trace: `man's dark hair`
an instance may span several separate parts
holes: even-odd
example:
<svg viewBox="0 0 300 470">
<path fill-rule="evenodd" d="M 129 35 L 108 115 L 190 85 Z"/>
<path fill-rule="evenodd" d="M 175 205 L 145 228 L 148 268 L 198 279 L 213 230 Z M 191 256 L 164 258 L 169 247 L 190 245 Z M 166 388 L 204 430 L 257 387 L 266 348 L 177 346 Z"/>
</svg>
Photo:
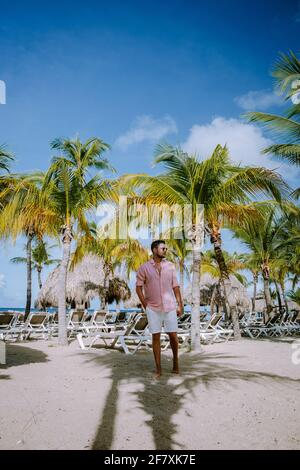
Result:
<svg viewBox="0 0 300 470">
<path fill-rule="evenodd" d="M 152 242 L 151 245 L 151 250 L 153 253 L 153 249 L 158 247 L 159 244 L 165 244 L 165 241 L 163 240 L 156 240 Z"/>
</svg>

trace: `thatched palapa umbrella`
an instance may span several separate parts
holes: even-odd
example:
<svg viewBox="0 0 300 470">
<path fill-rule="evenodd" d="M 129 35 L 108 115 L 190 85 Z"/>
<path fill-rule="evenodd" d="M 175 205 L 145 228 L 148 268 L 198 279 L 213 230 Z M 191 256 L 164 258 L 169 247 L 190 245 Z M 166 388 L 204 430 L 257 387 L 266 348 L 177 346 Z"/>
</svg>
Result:
<svg viewBox="0 0 300 470">
<path fill-rule="evenodd" d="M 264 297 L 257 297 L 255 301 L 255 310 L 258 312 L 266 313 L 267 309 L 265 299 Z M 287 302 L 288 306 L 288 310 L 291 312 L 297 312 L 297 310 L 300 314 L 300 306 L 295 302 L 291 300 L 288 300 Z"/>
<path fill-rule="evenodd" d="M 66 298 L 67 302 L 73 305 L 77 308 L 84 308 L 93 298 L 101 296 L 103 292 L 104 277 L 103 260 L 99 257 L 95 255 L 87 254 L 80 263 L 76 264 L 73 270 L 69 270 L 67 275 Z M 57 307 L 58 303 L 58 293 L 59 271 L 59 267 L 56 267 L 49 275 L 38 295 L 37 299 L 35 304 L 37 308 L 43 308 L 51 306 Z"/>
<path fill-rule="evenodd" d="M 212 312 L 215 305 L 222 308 L 222 299 L 220 293 L 220 282 L 219 278 L 214 278 L 210 273 L 202 273 L 200 280 L 200 299 L 201 305 L 210 305 Z M 240 313 L 246 312 L 251 310 L 251 300 L 246 289 L 243 285 L 234 275 L 230 275 L 231 287 L 228 299 L 229 303 L 235 301 L 239 312 Z M 184 300 L 185 304 L 191 304 L 191 284 L 184 290 Z"/>
<path fill-rule="evenodd" d="M 109 285 L 107 294 L 106 299 L 108 304 L 112 304 L 115 300 L 117 306 L 117 310 L 119 310 L 119 307 L 120 301 L 125 301 L 130 299 L 131 295 L 131 291 L 126 281 L 125 280 L 118 277 L 109 280 Z"/>
</svg>

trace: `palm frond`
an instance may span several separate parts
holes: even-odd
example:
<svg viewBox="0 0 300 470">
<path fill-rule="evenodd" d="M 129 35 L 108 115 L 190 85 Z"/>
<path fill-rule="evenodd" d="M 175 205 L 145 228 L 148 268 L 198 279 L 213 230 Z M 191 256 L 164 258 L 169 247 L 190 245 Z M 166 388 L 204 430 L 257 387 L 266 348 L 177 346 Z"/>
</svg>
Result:
<svg viewBox="0 0 300 470">
<path fill-rule="evenodd" d="M 291 119 L 271 114 L 259 112 L 249 112 L 243 116 L 250 122 L 258 123 L 267 128 L 274 134 L 277 136 L 279 136 L 287 141 L 292 140 L 288 143 L 295 143 L 299 142 L 300 136 L 300 123 Z"/>
<path fill-rule="evenodd" d="M 283 160 L 294 165 L 300 165 L 300 144 L 275 144 L 266 148 L 261 152 L 265 154 L 270 153 Z"/>
</svg>

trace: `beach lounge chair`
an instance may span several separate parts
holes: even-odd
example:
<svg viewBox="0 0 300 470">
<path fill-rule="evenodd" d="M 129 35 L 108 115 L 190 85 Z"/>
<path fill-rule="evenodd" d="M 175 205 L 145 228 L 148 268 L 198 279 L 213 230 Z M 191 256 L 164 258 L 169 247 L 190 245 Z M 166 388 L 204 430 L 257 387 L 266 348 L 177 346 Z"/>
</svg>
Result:
<svg viewBox="0 0 300 470">
<path fill-rule="evenodd" d="M 84 329 L 84 325 L 83 320 L 84 320 L 85 312 L 84 310 L 75 310 L 70 313 L 67 326 L 68 336 L 70 337 L 74 334 L 76 334 L 83 329 Z"/>
<path fill-rule="evenodd" d="M 66 315 L 67 323 L 67 332 L 69 339 L 73 335 L 84 329 L 86 314 L 85 310 L 74 310 Z M 48 327 L 49 333 L 49 337 L 55 336 L 58 334 L 59 320 L 59 316 L 57 312 L 54 314 L 49 314 L 49 322 Z"/>
<path fill-rule="evenodd" d="M 54 313 L 48 314 L 48 323 L 49 337 L 50 339 L 52 335 L 53 336 L 58 333 L 58 312 L 56 312 Z"/>
<path fill-rule="evenodd" d="M 298 323 L 297 322 L 298 312 L 289 312 L 288 315 L 284 325 L 286 330 L 286 334 L 289 335 L 291 335 L 296 334 L 300 332 L 300 324 Z"/>
<path fill-rule="evenodd" d="M 6 363 L 6 343 L 2 340 L 0 338 L 0 363 L 1 365 L 5 365 Z"/>
<path fill-rule="evenodd" d="M 218 336 L 217 327 L 220 322 L 222 319 L 222 314 L 217 313 L 212 315 L 210 319 L 205 322 L 201 322 L 200 325 L 200 341 L 201 341 L 207 344 L 211 344 Z"/>
<path fill-rule="evenodd" d="M 287 313 L 281 313 L 278 317 L 277 321 L 274 323 L 272 331 L 270 332 L 270 336 L 274 336 L 278 335 L 279 336 L 288 335 L 289 333 L 289 328 L 287 322 L 288 322 L 289 314 Z"/>
<path fill-rule="evenodd" d="M 215 328 L 215 330 L 217 334 L 216 338 L 212 341 L 224 340 L 226 342 L 233 338 L 234 332 L 232 325 L 227 326 L 229 327 L 224 327 L 221 323 L 221 321 L 220 321 Z"/>
<path fill-rule="evenodd" d="M 240 323 L 240 328 L 243 328 L 249 325 L 256 324 L 262 324 L 263 322 L 262 318 L 258 318 L 256 313 L 257 312 L 253 311 L 245 315 L 239 323 Z"/>
<path fill-rule="evenodd" d="M 279 319 L 283 316 L 279 313 L 274 314 L 266 323 L 262 324 L 260 323 L 250 324 L 243 328 L 243 333 L 250 337 L 250 338 L 255 339 L 259 338 L 261 336 L 272 336 L 274 333 L 279 331 L 279 324 L 277 323 Z"/>
<path fill-rule="evenodd" d="M 105 318 L 107 315 L 107 311 L 105 310 L 98 310 L 94 312 L 91 320 L 93 325 L 96 327 L 100 327 L 104 325 L 102 324 L 105 324 Z"/>
<path fill-rule="evenodd" d="M 182 329 L 186 329 L 190 328 L 191 322 L 191 313 L 189 312 L 185 312 L 177 319 L 178 321 L 178 327 Z"/>
<path fill-rule="evenodd" d="M 3 332 L 8 329 L 11 328 L 15 320 L 16 315 L 13 313 L 8 312 L 4 312 L 0 314 L 0 335 L 3 330 Z"/>
<path fill-rule="evenodd" d="M 119 343 L 126 354 L 134 354 L 143 346 L 150 351 L 152 348 L 152 336 L 148 329 L 148 321 L 147 316 L 143 314 L 138 314 L 140 315 L 133 320 L 133 326 L 129 333 L 119 336 L 117 343 Z"/>
<path fill-rule="evenodd" d="M 127 319 L 127 312 L 125 311 L 119 311 L 117 314 L 116 319 L 116 323 L 126 323 Z"/>
<path fill-rule="evenodd" d="M 17 317 L 17 313 L 11 312 L 4 312 L 0 314 L 0 339 L 2 340 L 11 339 L 15 339 L 19 337 L 21 333 L 22 329 L 18 326 L 16 326 Z"/>
<path fill-rule="evenodd" d="M 123 348 L 125 352 L 129 349 L 126 344 L 126 340 L 130 341 L 129 340 L 129 336 L 134 336 L 136 340 L 138 335 L 142 341 L 142 331 L 144 331 L 147 325 L 147 317 L 143 314 L 138 314 L 137 316 L 133 316 L 130 321 L 123 326 L 116 330 L 108 332 L 106 325 L 101 329 L 96 330 L 98 331 L 89 331 L 87 335 L 86 332 L 81 332 L 77 335 L 77 339 L 82 350 L 83 349 L 89 349 L 97 342 L 102 342 L 105 346 L 110 348 L 114 348 L 120 339 L 120 337 L 126 337 L 124 341 L 120 343 Z M 150 334 L 146 337 L 150 339 Z M 145 327 L 142 329 L 143 325 Z"/>
<path fill-rule="evenodd" d="M 28 339 L 32 336 L 42 336 L 43 339 L 48 339 L 49 335 L 49 329 L 47 323 L 48 323 L 49 315 L 44 312 L 40 312 L 36 313 L 31 313 L 25 322 L 23 327 L 21 327 L 21 335 L 22 339 Z"/>
<path fill-rule="evenodd" d="M 105 326 L 105 318 L 107 314 L 107 312 L 103 310 L 99 311 L 100 310 L 95 310 L 88 321 L 85 316 L 83 319 L 82 326 L 83 326 L 82 330 L 88 332 L 90 331 L 94 331 Z"/>
<path fill-rule="evenodd" d="M 91 320 L 88 322 L 84 322 L 83 330 L 88 336 L 89 332 L 100 330 L 99 331 L 103 332 L 104 331 L 109 332 L 124 328 L 124 327 L 129 320 L 136 312 L 132 312 L 127 320 L 123 321 L 117 322 L 116 315 L 111 313 L 104 310 L 99 311 L 95 311 L 92 316 Z"/>
<path fill-rule="evenodd" d="M 108 325 L 114 325 L 116 323 L 118 314 L 115 312 L 110 312 L 110 311 L 106 313 L 105 322 Z"/>
</svg>

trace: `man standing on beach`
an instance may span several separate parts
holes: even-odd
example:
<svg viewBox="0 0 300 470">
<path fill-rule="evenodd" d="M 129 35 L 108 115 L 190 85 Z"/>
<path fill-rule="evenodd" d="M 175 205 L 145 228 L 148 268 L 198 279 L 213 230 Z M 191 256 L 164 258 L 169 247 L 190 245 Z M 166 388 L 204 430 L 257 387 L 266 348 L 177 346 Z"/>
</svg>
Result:
<svg viewBox="0 0 300 470">
<path fill-rule="evenodd" d="M 177 317 L 183 314 L 183 304 L 181 296 L 179 284 L 177 280 L 174 264 L 165 259 L 166 257 L 167 248 L 163 240 L 157 240 L 152 242 L 151 247 L 153 257 L 139 268 L 136 278 L 136 292 L 147 315 L 150 331 L 152 335 L 152 345 L 156 367 L 155 379 L 161 377 L 161 351 L 160 336 L 162 329 L 164 325 L 164 332 L 168 333 L 173 354 L 173 373 L 179 373 L 178 354 Z"/>
</svg>

